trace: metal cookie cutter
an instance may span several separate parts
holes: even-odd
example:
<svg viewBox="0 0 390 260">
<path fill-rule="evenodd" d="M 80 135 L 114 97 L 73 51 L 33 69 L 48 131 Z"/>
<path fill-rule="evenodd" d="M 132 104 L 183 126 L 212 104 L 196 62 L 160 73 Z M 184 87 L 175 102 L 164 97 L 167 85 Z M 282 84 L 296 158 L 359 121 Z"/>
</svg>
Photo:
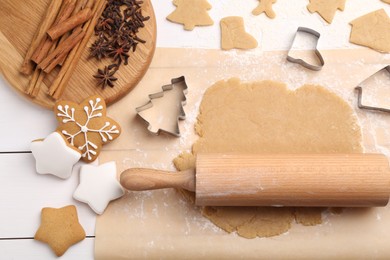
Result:
<svg viewBox="0 0 390 260">
<path fill-rule="evenodd" d="M 390 113 L 390 109 L 379 107 L 367 106 L 362 104 L 362 100 L 363 90 L 361 86 L 360 85 L 382 72 L 388 72 L 386 73 L 390 74 L 390 65 L 389 65 L 385 67 L 376 72 L 370 76 L 362 82 L 356 87 L 355 86 L 355 90 L 357 90 L 358 94 L 357 102 L 358 108 L 363 109 L 375 111 Z"/>
<path fill-rule="evenodd" d="M 290 48 L 287 55 L 287 60 L 293 63 L 295 63 L 299 64 L 308 69 L 316 71 L 320 71 L 325 64 L 325 62 L 321 54 L 317 48 L 318 41 L 320 37 L 320 33 L 312 29 L 304 27 L 299 27 L 295 35 L 294 39 Z M 299 33 L 304 33 L 316 37 L 316 41 L 317 43 L 314 51 L 319 60 L 320 65 L 318 65 L 310 64 L 305 61 L 301 59 L 297 59 L 289 55 L 293 47 L 298 34 L 301 34 Z"/>
<path fill-rule="evenodd" d="M 184 120 L 186 116 L 183 107 L 186 103 L 186 96 L 188 89 L 184 76 L 173 78 L 170 84 L 162 86 L 162 92 L 149 95 L 149 102 L 140 107 L 136 108 L 137 114 L 147 125 L 147 129 L 152 133 L 158 135 L 162 132 L 178 137 L 180 137 L 180 130 L 178 124 L 178 120 Z M 169 115 L 173 112 L 172 116 L 165 117 L 165 115 Z"/>
</svg>

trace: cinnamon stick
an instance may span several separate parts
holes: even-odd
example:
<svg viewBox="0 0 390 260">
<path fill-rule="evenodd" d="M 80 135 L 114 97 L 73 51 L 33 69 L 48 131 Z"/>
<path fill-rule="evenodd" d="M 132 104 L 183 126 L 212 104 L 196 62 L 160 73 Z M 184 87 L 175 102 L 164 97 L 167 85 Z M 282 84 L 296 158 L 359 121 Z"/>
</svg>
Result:
<svg viewBox="0 0 390 260">
<path fill-rule="evenodd" d="M 82 24 L 91 18 L 92 14 L 92 12 L 90 8 L 85 8 L 76 14 L 72 16 L 60 23 L 50 28 L 47 32 L 47 33 L 51 40 L 55 40 L 57 39 L 69 31 L 73 29 L 79 25 Z"/>
<path fill-rule="evenodd" d="M 31 75 L 34 67 L 32 61 L 31 63 L 31 58 L 35 50 L 45 36 L 47 31 L 55 20 L 60 9 L 62 4 L 62 0 L 52 0 L 49 5 L 42 19 L 37 31 L 36 31 L 32 41 L 28 49 L 19 72 L 25 75 Z"/>
<path fill-rule="evenodd" d="M 37 48 L 32 56 L 31 60 L 38 64 L 46 57 L 50 50 L 52 45 L 55 44 L 51 39 L 47 37 L 47 34 L 42 40 L 40 45 Z M 54 23 L 54 25 L 61 23 L 69 17 L 73 11 L 75 7 L 76 0 L 64 0 L 63 4 L 62 5 L 61 10 L 56 19 Z"/>
<path fill-rule="evenodd" d="M 85 36 L 85 32 L 80 28 L 77 28 L 65 41 L 58 45 L 56 49 L 51 53 L 39 64 L 38 63 L 38 67 L 45 71 L 47 73 L 51 72 L 64 56 L 71 51 L 71 49 L 75 47 L 78 42 Z"/>
<path fill-rule="evenodd" d="M 52 84 L 49 90 L 49 94 L 55 99 L 59 99 L 61 97 L 64 90 L 73 72 L 77 65 L 78 61 L 88 42 L 90 38 L 94 32 L 94 28 L 96 25 L 104 9 L 106 4 L 106 0 L 96 0 L 93 10 L 93 16 L 84 26 L 86 34 L 83 40 L 76 45 L 71 52 L 68 57 L 59 73 Z M 86 5 L 88 6 L 90 2 Z"/>
<path fill-rule="evenodd" d="M 76 4 L 75 8 L 72 13 L 72 16 L 76 14 L 82 10 L 88 7 L 87 4 L 87 1 L 89 0 L 78 0 Z M 68 38 L 71 33 L 72 32 L 68 32 L 60 38 L 59 43 L 60 44 Z M 64 56 L 61 60 L 58 65 L 62 66 L 66 59 L 68 55 L 64 55 Z M 80 25 L 76 28 L 80 27 L 81 29 L 82 25 Z M 89 6 L 90 10 L 91 8 L 91 6 Z"/>
</svg>

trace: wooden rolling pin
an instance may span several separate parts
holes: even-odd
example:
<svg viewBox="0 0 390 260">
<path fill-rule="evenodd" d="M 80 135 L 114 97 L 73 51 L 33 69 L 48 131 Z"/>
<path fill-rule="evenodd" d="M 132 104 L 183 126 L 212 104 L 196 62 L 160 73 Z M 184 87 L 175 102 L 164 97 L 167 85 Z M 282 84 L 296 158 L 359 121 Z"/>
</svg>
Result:
<svg viewBox="0 0 390 260">
<path fill-rule="evenodd" d="M 137 191 L 166 188 L 178 188 L 196 192 L 196 205 L 206 206 L 292 206 L 315 207 L 365 207 L 384 206 L 388 203 L 390 190 L 390 173 L 389 164 L 385 155 L 375 154 L 329 154 L 307 155 L 275 155 L 205 154 L 197 154 L 196 169 L 179 172 L 168 172 L 150 169 L 135 168 L 126 170 L 121 174 L 120 181 L 123 187 L 129 190 Z"/>
</svg>

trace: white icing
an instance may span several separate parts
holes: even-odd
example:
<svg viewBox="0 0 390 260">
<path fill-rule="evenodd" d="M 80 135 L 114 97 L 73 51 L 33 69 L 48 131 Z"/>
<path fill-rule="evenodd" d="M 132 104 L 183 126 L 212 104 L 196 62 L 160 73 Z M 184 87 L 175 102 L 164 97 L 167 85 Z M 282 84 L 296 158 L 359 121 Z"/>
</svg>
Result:
<svg viewBox="0 0 390 260">
<path fill-rule="evenodd" d="M 101 214 L 104 212 L 110 201 L 117 199 L 124 195 L 124 192 L 116 177 L 116 162 L 109 162 L 98 166 L 90 165 L 85 165 L 81 166 L 80 173 L 80 183 L 74 192 L 73 197 L 77 200 L 88 204 L 97 214 Z"/>
<path fill-rule="evenodd" d="M 96 97 L 95 104 L 93 100 L 89 100 L 90 107 L 84 105 L 84 111 L 87 117 L 86 123 L 81 124 L 75 120 L 74 115 L 75 108 L 69 109 L 68 105 L 63 106 L 58 105 L 57 109 L 61 112 L 56 115 L 59 117 L 63 117 L 62 122 L 65 124 L 69 122 L 74 122 L 80 129 L 79 131 L 73 134 L 69 133 L 64 129 L 62 132 L 69 142 L 70 144 L 74 145 L 74 138 L 80 134 L 84 134 L 84 138 L 85 142 L 84 145 L 77 147 L 82 153 L 83 158 L 87 157 L 89 161 L 92 159 L 91 155 L 95 155 L 97 154 L 96 150 L 98 146 L 92 142 L 88 140 L 88 132 L 95 132 L 99 133 L 102 141 L 106 143 L 107 139 L 111 140 L 113 139 L 112 134 L 119 134 L 119 131 L 115 125 L 110 127 L 111 123 L 106 122 L 104 126 L 99 129 L 95 129 L 88 127 L 88 125 L 91 119 L 94 118 L 102 117 L 103 106 L 99 104 L 101 99 Z"/>
<path fill-rule="evenodd" d="M 67 179 L 71 176 L 72 172 L 73 165 L 78 162 L 81 156 L 79 152 L 69 147 L 67 143 L 61 135 L 56 132 L 54 132 L 51 134 L 42 141 L 33 141 L 31 144 L 31 150 L 34 157 L 36 161 L 36 169 L 37 173 L 42 174 L 51 174 L 63 179 Z"/>
</svg>

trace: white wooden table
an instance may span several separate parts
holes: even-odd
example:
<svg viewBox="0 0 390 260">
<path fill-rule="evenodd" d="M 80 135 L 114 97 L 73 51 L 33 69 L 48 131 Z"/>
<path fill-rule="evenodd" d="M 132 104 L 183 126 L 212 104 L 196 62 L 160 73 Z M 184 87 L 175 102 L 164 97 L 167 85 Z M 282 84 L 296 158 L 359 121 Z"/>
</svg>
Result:
<svg viewBox="0 0 390 260">
<path fill-rule="evenodd" d="M 80 222 L 86 231 L 87 238 L 69 249 L 62 258 L 67 259 L 93 259 L 95 215 L 89 207 L 72 199 L 73 192 L 78 183 L 78 174 L 73 174 L 69 180 L 60 180 L 55 177 L 36 175 L 34 160 L 30 152 L 29 145 L 32 140 L 45 137 L 55 129 L 56 125 L 52 112 L 39 107 L 19 96 L 4 80 L 0 78 L 0 255 L 0 259 L 51 259 L 55 257 L 47 245 L 33 240 L 34 235 L 40 223 L 40 210 L 44 207 L 62 207 L 69 204 L 75 204 L 78 209 Z M 277 16 L 275 20 L 268 19 L 265 15 L 251 16 L 251 10 L 257 6 L 257 0 L 209 0 L 213 7 L 209 13 L 216 24 L 212 27 L 196 28 L 191 32 L 184 31 L 181 25 L 174 24 L 166 21 L 165 17 L 175 9 L 170 0 L 152 0 L 157 19 L 158 31 L 157 47 L 212 48 L 218 49 L 220 45 L 219 21 L 222 17 L 236 15 L 244 17 L 247 31 L 253 35 L 259 42 L 258 51 L 281 50 L 287 50 L 291 43 L 291 33 L 295 32 L 298 26 L 308 26 L 321 32 L 320 48 L 327 49 L 358 48 L 348 42 L 350 31 L 349 22 L 354 19 L 368 12 L 383 8 L 390 14 L 390 6 L 383 3 L 378 0 L 347 0 L 346 11 L 338 12 L 332 24 L 328 25 L 316 14 L 309 14 L 306 8 L 308 0 L 278 0 L 274 7 Z"/>
</svg>

